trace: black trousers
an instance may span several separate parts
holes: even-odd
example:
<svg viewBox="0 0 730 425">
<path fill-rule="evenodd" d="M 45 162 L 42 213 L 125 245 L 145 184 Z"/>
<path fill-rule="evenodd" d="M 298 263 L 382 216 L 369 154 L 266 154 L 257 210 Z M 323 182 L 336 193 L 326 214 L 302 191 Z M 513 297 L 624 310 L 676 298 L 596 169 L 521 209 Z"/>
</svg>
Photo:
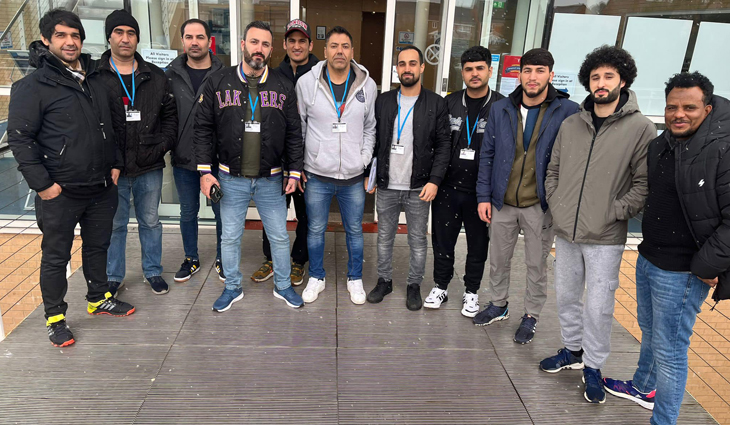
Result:
<svg viewBox="0 0 730 425">
<path fill-rule="evenodd" d="M 65 314 L 68 306 L 64 300 L 68 286 L 66 276 L 67 264 L 71 259 L 75 225 L 80 223 L 82 243 L 82 269 L 88 287 L 87 300 L 93 302 L 103 300 L 108 289 L 106 270 L 107 255 L 112 229 L 112 224 L 118 202 L 117 186 L 112 185 L 109 189 L 95 197 L 83 199 L 70 198 L 62 194 L 51 200 L 42 200 L 37 194 L 35 200 L 35 211 L 38 225 L 43 234 L 41 246 L 42 250 L 40 283 L 46 318 L 60 314 Z"/>
<path fill-rule="evenodd" d="M 291 255 L 292 260 L 296 263 L 302 265 L 308 262 L 308 251 L 307 244 L 308 222 L 304 194 L 298 190 L 287 196 L 287 207 L 293 199 L 295 209 L 296 217 L 298 221 L 296 229 L 296 237 L 292 248 Z M 270 245 L 268 238 L 264 229 L 263 236 L 263 252 L 268 261 L 272 261 Z"/>
<path fill-rule="evenodd" d="M 475 294 L 479 289 L 484 272 L 489 240 L 488 228 L 486 223 L 480 220 L 478 215 L 476 194 L 463 192 L 444 185 L 440 187 L 437 195 L 432 204 L 432 242 L 434 253 L 434 269 L 433 274 L 435 283 L 442 289 L 446 289 L 454 274 L 454 262 L 455 248 L 462 225 L 466 228 L 467 252 L 464 278 L 466 290 Z"/>
</svg>

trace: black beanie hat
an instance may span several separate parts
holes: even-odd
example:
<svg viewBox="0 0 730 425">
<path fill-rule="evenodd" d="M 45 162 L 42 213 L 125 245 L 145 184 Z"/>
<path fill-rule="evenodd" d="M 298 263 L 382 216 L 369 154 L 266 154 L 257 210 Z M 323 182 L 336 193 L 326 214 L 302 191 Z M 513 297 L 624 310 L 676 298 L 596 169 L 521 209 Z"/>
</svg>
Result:
<svg viewBox="0 0 730 425">
<path fill-rule="evenodd" d="M 114 29 L 119 26 L 127 26 L 132 27 L 135 31 L 139 42 L 139 26 L 137 20 L 129 13 L 125 10 L 116 10 L 109 14 L 106 19 L 105 24 L 106 39 L 109 39 Z"/>
</svg>

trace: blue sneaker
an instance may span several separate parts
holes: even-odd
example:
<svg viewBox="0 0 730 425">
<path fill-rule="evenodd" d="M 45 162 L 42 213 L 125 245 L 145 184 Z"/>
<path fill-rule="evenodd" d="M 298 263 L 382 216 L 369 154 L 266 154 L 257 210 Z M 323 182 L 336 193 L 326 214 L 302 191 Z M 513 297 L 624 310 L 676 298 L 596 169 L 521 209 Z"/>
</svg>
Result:
<svg viewBox="0 0 730 425">
<path fill-rule="evenodd" d="M 288 306 L 294 308 L 299 308 L 303 306 L 304 302 L 301 296 L 300 296 L 291 286 L 283 290 L 279 290 L 276 288 L 274 288 L 273 293 L 274 297 L 285 301 Z"/>
<path fill-rule="evenodd" d="M 566 348 L 562 348 L 557 352 L 558 354 L 554 356 L 546 358 L 540 362 L 540 369 L 549 373 L 556 373 L 562 370 L 567 369 L 577 370 L 585 368 L 581 357 L 576 357 Z"/>
<path fill-rule="evenodd" d="M 652 411 L 654 407 L 654 402 L 655 390 L 648 393 L 642 393 L 635 388 L 631 380 L 627 381 L 621 381 L 608 378 L 603 378 L 603 383 L 606 391 L 615 396 L 633 401 L 645 408 Z"/>
<path fill-rule="evenodd" d="M 583 381 L 585 385 L 584 398 L 590 403 L 604 403 L 606 398 L 603 382 L 600 369 L 594 369 L 586 366 L 583 371 Z"/>
<path fill-rule="evenodd" d="M 213 311 L 219 312 L 223 312 L 228 310 L 234 302 L 240 301 L 245 295 L 240 287 L 234 290 L 226 288 L 218 299 L 217 299 L 212 308 Z"/>
<path fill-rule="evenodd" d="M 499 307 L 490 302 L 487 307 L 473 318 L 473 323 L 478 326 L 484 326 L 492 324 L 494 322 L 509 319 L 508 303 L 503 307 Z"/>
</svg>

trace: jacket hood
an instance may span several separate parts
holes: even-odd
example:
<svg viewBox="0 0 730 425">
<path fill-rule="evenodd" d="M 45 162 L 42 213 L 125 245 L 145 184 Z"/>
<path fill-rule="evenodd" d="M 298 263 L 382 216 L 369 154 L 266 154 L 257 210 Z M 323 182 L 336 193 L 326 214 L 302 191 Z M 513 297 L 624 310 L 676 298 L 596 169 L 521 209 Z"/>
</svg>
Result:
<svg viewBox="0 0 730 425">
<path fill-rule="evenodd" d="M 610 116 L 615 116 L 617 119 L 633 113 L 640 113 L 637 96 L 632 90 L 626 89 L 621 89 L 619 105 L 619 109 Z M 588 114 L 587 120 L 592 121 L 590 116 L 594 110 L 595 105 L 590 94 L 589 94 L 581 105 L 581 114 Z"/>
<path fill-rule="evenodd" d="M 363 88 L 369 77 L 369 72 L 365 67 L 359 64 L 353 59 L 351 62 L 351 69 L 354 70 L 355 76 L 355 81 L 352 82 L 353 89 L 348 92 L 352 94 L 351 95 L 356 93 Z M 311 102 L 314 106 L 318 92 L 317 88 L 317 84 L 326 84 L 324 77 L 324 68 L 326 67 L 327 61 L 323 60 L 315 64 L 311 69 L 311 73 L 314 78 L 314 88 Z"/>
<path fill-rule="evenodd" d="M 730 100 L 713 94 L 711 102 L 713 108 L 710 114 L 705 120 L 698 130 L 698 135 L 705 139 L 705 143 L 716 140 L 730 138 Z"/>
<path fill-rule="evenodd" d="M 176 71 L 180 73 L 186 72 L 185 67 L 188 58 L 186 53 L 182 53 L 177 57 L 169 64 L 167 68 Z M 211 58 L 211 71 L 215 71 L 223 68 L 223 64 L 221 60 L 215 55 L 212 52 L 208 52 Z"/>
<path fill-rule="evenodd" d="M 309 52 L 307 64 L 300 66 L 303 68 L 307 68 L 308 70 L 315 66 L 320 60 L 313 54 Z M 291 60 L 287 53 L 284 58 L 279 65 L 281 67 L 286 67 L 291 69 Z"/>
<path fill-rule="evenodd" d="M 29 47 L 29 62 L 30 66 L 40 69 L 47 63 L 61 69 L 65 68 L 61 60 L 51 53 L 47 46 L 40 40 L 36 40 L 31 43 Z M 93 63 L 90 54 L 82 53 L 79 58 L 83 70 L 89 73 L 93 70 L 91 66 Z"/>
<path fill-rule="evenodd" d="M 554 100 L 559 98 L 562 99 L 569 99 L 570 95 L 566 92 L 557 90 L 551 83 L 548 83 L 547 92 L 547 96 L 545 102 L 550 103 Z M 521 84 L 515 88 L 515 89 L 509 96 L 512 103 L 515 107 L 519 108 L 522 103 L 523 90 Z"/>
</svg>

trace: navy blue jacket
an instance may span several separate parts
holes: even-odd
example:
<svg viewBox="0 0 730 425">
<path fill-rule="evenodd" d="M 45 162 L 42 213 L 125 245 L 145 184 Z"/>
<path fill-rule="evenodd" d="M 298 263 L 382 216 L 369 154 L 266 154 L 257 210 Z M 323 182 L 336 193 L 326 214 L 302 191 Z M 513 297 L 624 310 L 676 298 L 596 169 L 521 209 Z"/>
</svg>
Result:
<svg viewBox="0 0 730 425">
<path fill-rule="evenodd" d="M 476 190 L 478 203 L 489 202 L 496 210 L 501 210 L 514 160 L 519 110 L 522 100 L 522 87 L 518 86 L 508 97 L 493 104 L 483 137 Z M 568 99 L 568 94 L 557 90 L 549 83 L 546 102 L 550 102 L 542 120 L 536 150 L 536 162 L 537 190 L 543 211 L 548 209 L 544 185 L 547 168 L 556 136 L 563 120 L 580 110 L 579 105 Z"/>
</svg>

